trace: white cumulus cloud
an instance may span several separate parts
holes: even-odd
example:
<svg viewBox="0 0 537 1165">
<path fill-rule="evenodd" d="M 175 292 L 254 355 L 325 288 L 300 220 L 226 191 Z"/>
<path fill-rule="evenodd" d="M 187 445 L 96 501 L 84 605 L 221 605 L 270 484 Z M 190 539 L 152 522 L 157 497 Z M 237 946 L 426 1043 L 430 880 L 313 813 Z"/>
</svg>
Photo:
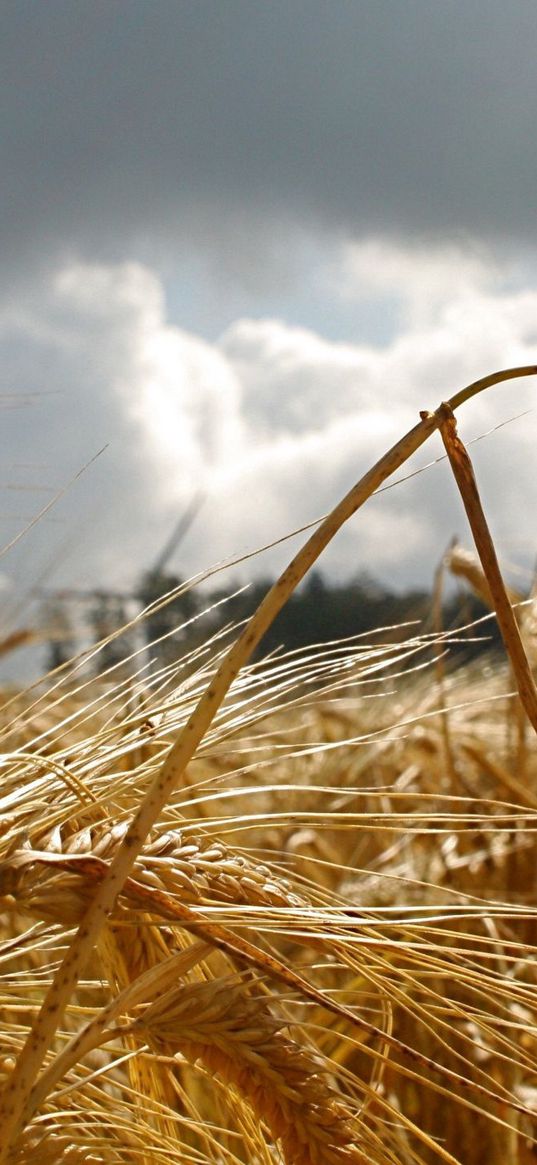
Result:
<svg viewBox="0 0 537 1165">
<path fill-rule="evenodd" d="M 324 513 L 376 459 L 416 421 L 421 408 L 433 407 L 463 384 L 496 368 L 537 359 L 537 292 L 513 287 L 485 257 L 445 248 L 434 254 L 412 253 L 377 241 L 347 250 L 341 268 L 341 295 L 401 300 L 401 327 L 388 344 L 337 343 L 316 332 L 275 319 L 238 319 L 212 342 L 187 332 L 169 319 L 162 285 L 156 274 L 141 264 L 99 265 L 73 262 L 4 308 L 0 325 L 5 400 L 26 406 L 5 412 L 4 463 L 7 468 L 0 517 L 6 542 L 32 513 L 106 442 L 109 448 L 3 564 L 4 572 L 38 571 L 49 561 L 56 583 L 130 586 L 153 560 L 187 503 L 200 488 L 206 495 L 204 506 L 172 565 L 185 576 L 278 537 Z M 439 554 L 455 529 L 465 533 L 465 521 L 445 464 L 377 497 L 343 531 L 324 560 L 324 567 L 349 575 L 365 569 L 395 583 L 428 582 Z M 534 495 L 534 416 L 529 416 L 475 446 L 476 463 L 493 520 L 508 553 L 533 538 L 527 522 Z M 536 384 L 494 390 L 461 414 L 461 431 L 470 438 L 532 405 Z M 438 440 L 416 458 L 421 464 L 442 453 Z M 257 573 L 275 568 L 275 558 L 253 564 Z"/>
</svg>

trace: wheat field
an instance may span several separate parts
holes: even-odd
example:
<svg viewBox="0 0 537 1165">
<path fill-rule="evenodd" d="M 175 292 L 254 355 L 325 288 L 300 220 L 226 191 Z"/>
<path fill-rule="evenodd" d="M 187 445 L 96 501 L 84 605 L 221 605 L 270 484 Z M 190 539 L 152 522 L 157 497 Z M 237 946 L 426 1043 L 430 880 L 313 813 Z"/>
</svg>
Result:
<svg viewBox="0 0 537 1165">
<path fill-rule="evenodd" d="M 228 628 L 161 670 L 134 659 L 88 679 L 80 666 L 64 667 L 26 693 L 5 694 L 1 707 L 0 974 L 2 1037 L 0 1056 L 0 1160 L 21 1165 L 152 1165 L 169 1162 L 209 1165 L 411 1165 L 426 1163 L 528 1165 L 536 1159 L 537 1041 L 535 857 L 537 802 L 535 631 L 532 600 L 520 604 L 504 588 L 477 495 L 448 407 L 441 406 L 387 454 L 320 526 L 244 628 Z M 462 635 L 486 639 L 491 614 L 473 628 L 394 628 L 251 662 L 264 631 L 335 530 L 435 430 L 440 428 L 467 510 L 480 560 L 454 552 L 448 566 L 466 577 L 494 609 L 507 647 L 504 659 L 481 654 L 478 663 L 454 669 L 449 654 Z M 451 400 L 455 409 L 473 392 L 534 368 L 490 376 Z"/>
</svg>

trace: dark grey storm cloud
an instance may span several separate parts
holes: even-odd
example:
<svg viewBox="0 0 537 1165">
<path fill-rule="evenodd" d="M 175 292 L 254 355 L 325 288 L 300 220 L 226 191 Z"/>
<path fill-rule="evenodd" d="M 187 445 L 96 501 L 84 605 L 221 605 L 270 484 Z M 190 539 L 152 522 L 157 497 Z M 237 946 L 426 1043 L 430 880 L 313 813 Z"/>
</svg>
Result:
<svg viewBox="0 0 537 1165">
<path fill-rule="evenodd" d="M 468 232 L 486 237 L 530 238 L 535 227 L 537 178 L 535 54 L 537 11 L 534 0 L 317 0 L 98 0 L 19 0 L 4 5 L 2 23 L 3 119 L 0 208 L 4 263 L 55 259 L 59 250 L 87 250 L 96 258 L 122 258 L 126 253 L 166 260 L 175 241 L 213 248 L 247 244 L 262 224 L 268 234 L 301 225 L 354 235 Z"/>
</svg>

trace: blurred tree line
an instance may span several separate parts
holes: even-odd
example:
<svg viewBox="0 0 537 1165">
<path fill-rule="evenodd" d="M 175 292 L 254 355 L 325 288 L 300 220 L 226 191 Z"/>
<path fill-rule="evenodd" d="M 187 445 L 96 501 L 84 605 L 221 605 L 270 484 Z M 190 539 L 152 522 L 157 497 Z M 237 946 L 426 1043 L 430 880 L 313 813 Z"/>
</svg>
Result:
<svg viewBox="0 0 537 1165">
<path fill-rule="evenodd" d="M 101 671 L 120 663 L 135 651 L 148 650 L 157 666 L 172 663 L 185 652 L 201 645 L 226 626 L 242 624 L 251 615 L 271 585 L 271 579 L 258 580 L 245 587 L 207 589 L 186 587 L 177 575 L 153 570 L 146 573 L 137 591 L 128 596 L 95 592 L 85 611 L 85 649 L 91 651 L 92 644 L 104 643 L 95 659 L 95 668 Z M 397 641 L 413 634 L 434 632 L 432 594 L 423 588 L 397 592 L 379 583 L 365 573 L 346 583 L 331 583 L 315 570 L 288 602 L 265 635 L 257 652 L 258 657 L 280 648 L 291 650 L 382 630 L 384 641 Z M 49 666 L 54 667 L 67 661 L 80 650 L 80 638 L 71 609 L 66 601 L 55 601 L 55 624 L 62 632 L 50 635 Z M 463 627 L 485 613 L 486 609 L 479 599 L 464 588 L 460 588 L 442 604 L 442 626 L 446 630 Z M 451 655 L 459 661 L 499 642 L 495 620 L 490 620 L 481 631 L 479 642 L 474 631 L 457 631 L 458 642 L 450 648 Z M 141 621 L 135 617 L 146 608 L 148 612 Z M 121 631 L 134 618 L 133 630 Z"/>
<path fill-rule="evenodd" d="M 281 646 L 289 650 L 375 631 L 383 629 L 383 640 L 399 640 L 406 635 L 400 624 L 411 623 L 415 626 L 407 628 L 409 634 L 433 631 L 432 594 L 424 589 L 410 589 L 399 593 L 390 589 L 363 573 L 347 583 L 329 583 L 319 571 L 314 571 L 287 603 L 265 635 L 258 653 L 265 654 Z M 469 623 L 485 613 L 486 609 L 480 601 L 471 594 L 460 589 L 443 604 L 442 623 L 445 630 Z M 241 619 L 254 610 L 270 586 L 270 579 L 254 583 L 244 594 L 232 599 L 224 608 L 227 618 Z M 456 653 L 471 656 L 483 648 L 474 642 L 474 633 L 470 632 L 455 647 Z M 497 642 L 496 624 L 491 620 L 483 634 Z"/>
<path fill-rule="evenodd" d="M 148 571 L 134 595 L 95 593 L 85 612 L 85 649 L 105 640 L 94 665 L 101 671 L 120 663 L 133 651 L 147 649 L 157 665 L 172 663 L 186 651 L 198 647 L 224 627 L 247 620 L 268 590 L 271 579 L 258 580 L 244 588 L 211 589 L 185 587 L 180 578 L 168 572 Z M 434 630 L 431 593 L 422 589 L 396 592 L 363 574 L 346 583 L 329 583 L 319 571 L 313 571 L 283 609 L 262 640 L 257 656 L 282 648 L 290 650 L 381 630 L 383 641 L 399 641 L 413 634 L 430 633 Z M 481 601 L 462 587 L 444 600 L 441 621 L 445 630 L 463 627 L 487 612 Z M 51 636 L 49 666 L 63 664 L 79 650 L 76 629 L 65 603 L 57 602 L 57 624 L 61 619 L 62 635 Z M 458 660 L 474 656 L 485 647 L 497 643 L 496 623 L 491 619 L 481 631 L 480 642 L 475 642 L 475 631 L 460 631 L 450 653 Z M 119 631 L 134 618 L 133 631 Z M 143 620 L 135 618 L 143 610 L 149 609 Z"/>
</svg>

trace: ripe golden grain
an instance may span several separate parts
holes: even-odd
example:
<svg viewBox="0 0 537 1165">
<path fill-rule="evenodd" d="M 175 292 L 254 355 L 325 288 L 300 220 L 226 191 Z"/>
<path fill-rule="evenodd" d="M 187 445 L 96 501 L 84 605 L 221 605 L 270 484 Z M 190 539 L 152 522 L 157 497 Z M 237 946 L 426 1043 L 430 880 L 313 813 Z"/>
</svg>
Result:
<svg viewBox="0 0 537 1165">
<path fill-rule="evenodd" d="M 172 670 L 137 702 L 124 684 L 101 691 L 82 682 L 68 697 L 60 685 L 26 709 L 15 701 L 4 715 L 0 853 L 2 1010 L 4 1039 L 0 1160 L 137 1165 L 191 1161 L 199 1165 L 264 1165 L 281 1159 L 288 1165 L 413 1165 L 430 1162 L 526 1165 L 534 1143 L 533 1083 L 537 1070 L 536 958 L 534 885 L 537 767 L 533 738 L 525 743 L 523 784 L 512 759 L 513 696 L 500 667 L 476 690 L 470 673 L 443 676 L 441 711 L 449 726 L 450 765 L 446 767 L 437 688 L 423 668 L 434 638 L 423 636 L 387 651 L 316 653 L 317 695 L 299 659 L 293 679 L 285 678 L 285 664 L 237 674 L 278 608 L 336 529 L 447 418 L 445 408 L 426 416 L 346 497 L 297 557 L 226 656 L 217 645 L 212 662 L 174 694 Z M 453 408 L 490 383 L 537 371 L 533 368 L 492 375 L 452 399 Z M 514 670 L 529 669 L 518 644 Z"/>
</svg>

